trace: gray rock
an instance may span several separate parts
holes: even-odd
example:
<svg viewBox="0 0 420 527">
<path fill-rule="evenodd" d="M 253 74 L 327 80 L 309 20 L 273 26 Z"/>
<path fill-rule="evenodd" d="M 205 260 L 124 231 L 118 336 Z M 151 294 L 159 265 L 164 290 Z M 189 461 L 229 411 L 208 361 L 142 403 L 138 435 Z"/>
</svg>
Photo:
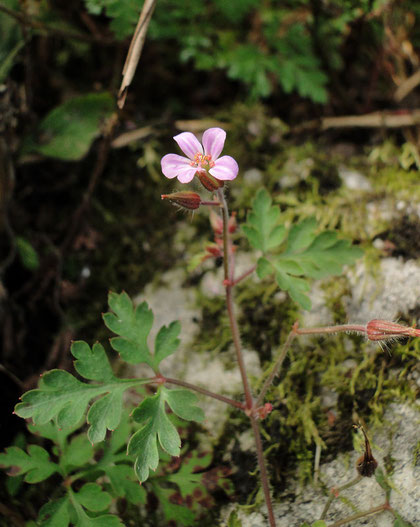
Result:
<svg viewBox="0 0 420 527">
<path fill-rule="evenodd" d="M 414 454 L 418 439 L 419 408 L 413 407 L 406 404 L 392 404 L 386 411 L 381 429 L 373 434 L 372 446 L 374 455 L 383 471 L 385 457 L 393 460 L 393 473 L 390 479 L 393 489 L 391 493 L 390 505 L 407 521 L 411 522 L 413 526 L 419 526 L 420 510 L 420 466 L 414 464 Z M 308 487 L 302 488 L 292 481 L 288 486 L 284 501 L 274 504 L 274 509 L 277 527 L 300 527 L 305 520 L 310 524 L 320 518 L 327 498 L 318 488 Z M 327 525 L 356 513 L 353 507 L 358 511 L 368 510 L 385 502 L 385 492 L 379 485 L 374 477 L 363 479 L 355 485 L 341 492 L 341 496 L 347 503 L 337 499 L 332 503 L 326 518 Z M 340 455 L 336 460 L 320 466 L 320 477 L 329 489 L 339 487 L 355 478 L 357 474 L 355 466 L 360 453 L 354 451 L 349 455 Z M 265 506 L 249 515 L 243 510 L 232 505 L 223 511 L 223 519 L 221 526 L 225 525 L 230 512 L 236 509 L 243 527 L 267 527 L 267 523 Z M 394 516 L 388 512 L 381 512 L 372 516 L 367 516 L 350 523 L 351 527 L 392 527 L 394 523 Z"/>
<path fill-rule="evenodd" d="M 348 320 L 354 323 L 366 323 L 374 318 L 393 320 L 402 313 L 406 313 L 418 305 L 420 297 L 420 266 L 417 262 L 409 260 L 405 262 L 396 258 L 386 258 L 381 260 L 379 269 L 374 277 L 368 273 L 363 263 L 358 264 L 355 271 L 349 272 L 348 276 L 352 289 L 352 298 L 347 301 Z"/>
</svg>

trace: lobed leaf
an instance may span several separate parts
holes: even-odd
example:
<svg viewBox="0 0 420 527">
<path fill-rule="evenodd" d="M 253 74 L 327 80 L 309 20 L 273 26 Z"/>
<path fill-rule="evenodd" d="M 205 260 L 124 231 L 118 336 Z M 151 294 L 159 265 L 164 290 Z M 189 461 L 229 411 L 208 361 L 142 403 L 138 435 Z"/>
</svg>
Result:
<svg viewBox="0 0 420 527">
<path fill-rule="evenodd" d="M 96 342 L 91 350 L 90 346 L 85 341 L 76 341 L 72 343 L 71 350 L 72 355 L 76 358 L 74 365 L 77 372 L 86 379 L 98 381 L 107 382 L 116 380 L 109 362 L 105 351 L 102 345 Z"/>
<path fill-rule="evenodd" d="M 360 248 L 352 246 L 351 241 L 338 239 L 336 232 L 328 231 L 316 234 L 317 224 L 315 218 L 308 218 L 290 228 L 283 252 L 269 256 L 268 252 L 280 247 L 285 239 L 285 230 L 283 226 L 277 225 L 280 217 L 279 209 L 271 204 L 271 199 L 266 190 L 262 189 L 257 194 L 253 202 L 253 209 L 248 216 L 248 222 L 243 229 L 252 246 L 266 254 L 258 259 L 256 271 L 258 276 L 262 279 L 274 273 L 277 284 L 282 290 L 287 291 L 292 299 L 308 311 L 311 307 L 311 301 L 306 294 L 310 289 L 307 278 L 319 279 L 328 276 L 340 274 L 344 265 L 353 264 L 363 253 Z"/>
<path fill-rule="evenodd" d="M 106 469 L 106 473 L 110 481 L 113 490 L 118 497 L 125 497 L 131 504 L 144 504 L 146 501 L 146 492 L 144 487 L 140 486 L 137 479 L 134 480 L 135 476 L 132 467 L 124 464 L 120 464 L 118 465 L 111 465 Z"/>
<path fill-rule="evenodd" d="M 154 354 L 150 353 L 147 341 L 153 322 L 153 314 L 145 302 L 134 308 L 132 300 L 125 292 L 118 294 L 110 292 L 109 297 L 109 306 L 112 311 L 103 315 L 104 322 L 108 328 L 119 336 L 111 339 L 111 345 L 120 355 L 122 359 L 132 364 L 145 363 L 157 372 L 160 362 L 175 351 L 179 345 L 180 325 L 178 321 L 172 322 L 168 327 L 164 326 L 159 330 L 155 340 Z"/>
<path fill-rule="evenodd" d="M 16 405 L 15 409 L 15 413 L 23 418 L 32 418 L 35 424 L 44 424 L 55 418 L 57 419 L 57 424 L 59 428 L 71 428 L 80 422 L 86 410 L 87 405 L 92 398 L 108 390 L 102 386 L 84 384 L 78 380 L 68 372 L 61 370 L 52 370 L 43 375 L 39 384 L 39 388 L 25 393 L 22 397 L 22 402 Z"/>
<path fill-rule="evenodd" d="M 132 415 L 134 420 L 143 425 L 130 439 L 127 451 L 129 455 L 136 456 L 135 463 L 135 471 L 140 481 L 144 482 L 149 476 L 150 470 L 156 470 L 159 460 L 158 444 L 164 451 L 173 456 L 179 456 L 181 443 L 179 435 L 175 427 L 171 422 L 164 408 L 166 402 L 179 417 L 188 420 L 203 420 L 203 411 L 194 405 L 197 399 L 195 395 L 186 390 L 171 390 L 161 387 L 155 395 L 142 401 L 139 407 L 135 409 Z"/>
<path fill-rule="evenodd" d="M 270 196 L 265 189 L 260 189 L 253 201 L 253 210 L 248 213 L 247 224 L 243 227 L 243 231 L 247 237 L 250 243 L 254 248 L 265 252 L 278 246 L 283 242 L 285 234 L 285 229 L 283 225 L 277 225 L 280 216 L 280 212 L 278 206 L 272 206 L 272 201 Z"/>
<path fill-rule="evenodd" d="M 62 454 L 61 459 L 61 465 L 67 467 L 71 467 L 71 468 L 83 466 L 91 460 L 93 456 L 93 450 L 92 446 L 85 434 L 73 437 L 69 444 L 67 444 Z"/>
<path fill-rule="evenodd" d="M 0 466 L 5 467 L 12 467 L 13 475 L 18 475 L 25 474 L 24 480 L 28 483 L 37 483 L 46 479 L 54 473 L 59 471 L 58 465 L 50 461 L 49 453 L 41 447 L 36 445 L 30 445 L 27 453 L 18 447 L 13 446 L 6 449 L 5 453 L 0 453 Z"/>
<path fill-rule="evenodd" d="M 109 307 L 115 313 L 104 313 L 103 318 L 105 323 L 108 328 L 115 333 L 121 336 L 111 339 L 111 345 L 114 350 L 118 352 L 123 360 L 132 364 L 144 362 L 153 368 L 153 359 L 150 353 L 147 343 L 147 338 L 152 327 L 153 323 L 153 314 L 145 301 L 135 308 L 130 298 L 125 292 L 118 294 L 111 292 L 108 299 Z"/>
<path fill-rule="evenodd" d="M 156 337 L 155 342 L 155 348 L 154 357 L 155 367 L 157 367 L 163 359 L 175 352 L 179 345 L 180 341 L 178 338 L 181 328 L 179 321 L 173 321 L 168 327 L 164 326 L 160 329 Z"/>
</svg>

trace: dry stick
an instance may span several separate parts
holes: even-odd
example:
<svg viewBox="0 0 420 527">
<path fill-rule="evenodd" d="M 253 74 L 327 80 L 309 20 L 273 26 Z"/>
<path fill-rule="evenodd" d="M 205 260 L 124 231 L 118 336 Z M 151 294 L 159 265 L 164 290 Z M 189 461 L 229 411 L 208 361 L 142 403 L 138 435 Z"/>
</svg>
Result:
<svg viewBox="0 0 420 527">
<path fill-rule="evenodd" d="M 25 14 L 13 10 L 1 4 L 0 5 L 0 11 L 15 19 L 24 25 L 32 28 L 36 30 L 43 31 L 51 35 L 65 38 L 78 40 L 90 43 L 95 43 L 103 45 L 115 45 L 115 40 L 106 38 L 101 36 L 94 36 L 56 28 L 40 22 L 32 20 Z"/>
<path fill-rule="evenodd" d="M 131 83 L 135 73 L 140 57 L 145 40 L 147 31 L 157 0 L 145 0 L 133 37 L 131 41 L 125 64 L 123 68 L 123 78 L 119 92 L 117 104 L 121 110 L 124 106 L 128 88 Z"/>
<path fill-rule="evenodd" d="M 416 126 L 420 124 L 420 109 L 412 110 L 401 110 L 393 112 L 388 111 L 378 112 L 374 112 L 363 115 L 355 115 L 335 117 L 330 117 L 308 121 L 294 127 L 290 132 L 297 133 L 307 130 L 317 129 L 326 130 L 332 128 L 353 128 L 357 127 L 366 128 L 398 128 L 410 126 Z"/>
<path fill-rule="evenodd" d="M 223 227 L 224 265 L 224 275 L 225 281 L 227 309 L 234 346 L 243 384 L 246 403 L 246 410 L 249 410 L 249 416 L 251 423 L 255 441 L 261 481 L 265 500 L 267 508 L 270 527 L 276 527 L 276 524 L 273 511 L 267 474 L 263 452 L 262 442 L 257 420 L 251 409 L 255 408 L 246 371 L 242 352 L 238 324 L 234 313 L 233 292 L 232 288 L 233 276 L 233 270 L 230 265 L 231 244 L 229 234 L 228 224 L 229 218 L 229 213 L 225 197 L 222 189 L 218 189 L 218 196 L 222 206 Z"/>
</svg>

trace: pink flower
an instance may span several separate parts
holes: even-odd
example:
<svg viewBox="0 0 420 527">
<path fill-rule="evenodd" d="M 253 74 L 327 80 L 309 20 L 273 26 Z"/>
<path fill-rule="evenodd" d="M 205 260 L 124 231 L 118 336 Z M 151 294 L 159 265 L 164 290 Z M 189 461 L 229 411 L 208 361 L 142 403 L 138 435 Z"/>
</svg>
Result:
<svg viewBox="0 0 420 527">
<path fill-rule="evenodd" d="M 206 171 L 218 180 L 222 181 L 235 179 L 238 173 L 239 168 L 237 162 L 230 156 L 219 156 L 223 148 L 226 136 L 226 132 L 220 128 L 210 128 L 204 132 L 201 145 L 197 138 L 190 132 L 184 132 L 177 135 L 174 138 L 183 152 L 187 157 L 182 156 L 175 154 L 168 154 L 163 157 L 161 161 L 162 171 L 165 176 L 171 179 L 177 177 L 181 183 L 189 183 L 194 177 L 197 172 Z"/>
</svg>

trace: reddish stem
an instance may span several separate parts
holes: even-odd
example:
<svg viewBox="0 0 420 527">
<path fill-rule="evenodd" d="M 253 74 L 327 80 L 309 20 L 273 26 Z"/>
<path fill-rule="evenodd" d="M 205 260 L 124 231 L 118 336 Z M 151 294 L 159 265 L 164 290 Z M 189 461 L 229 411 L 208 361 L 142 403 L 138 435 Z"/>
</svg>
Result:
<svg viewBox="0 0 420 527">
<path fill-rule="evenodd" d="M 253 273 L 256 269 L 256 265 L 255 265 L 252 267 L 244 273 L 237 278 L 230 282 L 230 285 L 233 287 Z"/>
<path fill-rule="evenodd" d="M 243 384 L 246 403 L 245 410 L 250 419 L 255 441 L 261 482 L 268 513 L 270 527 L 276 527 L 276 524 L 273 511 L 264 457 L 262 443 L 258 423 L 254 414 L 253 409 L 255 408 L 243 357 L 238 324 L 234 313 L 233 290 L 234 275 L 232 254 L 233 254 L 230 240 L 228 224 L 229 218 L 229 213 L 226 201 L 222 190 L 218 189 L 218 194 L 222 207 L 223 229 L 224 265 L 224 283 L 226 291 L 226 301 L 230 325 L 234 346 Z"/>
<path fill-rule="evenodd" d="M 162 382 L 161 379 L 166 383 L 182 386 L 189 389 L 218 400 L 230 405 L 234 407 L 239 409 L 244 410 L 244 404 L 219 394 L 210 391 L 204 388 L 191 384 L 187 382 L 171 378 L 165 377 L 159 378 L 158 378 L 153 382 Z"/>
<path fill-rule="evenodd" d="M 218 201 L 202 201 L 201 200 L 200 205 L 211 206 L 221 207 L 221 203 Z"/>
</svg>

